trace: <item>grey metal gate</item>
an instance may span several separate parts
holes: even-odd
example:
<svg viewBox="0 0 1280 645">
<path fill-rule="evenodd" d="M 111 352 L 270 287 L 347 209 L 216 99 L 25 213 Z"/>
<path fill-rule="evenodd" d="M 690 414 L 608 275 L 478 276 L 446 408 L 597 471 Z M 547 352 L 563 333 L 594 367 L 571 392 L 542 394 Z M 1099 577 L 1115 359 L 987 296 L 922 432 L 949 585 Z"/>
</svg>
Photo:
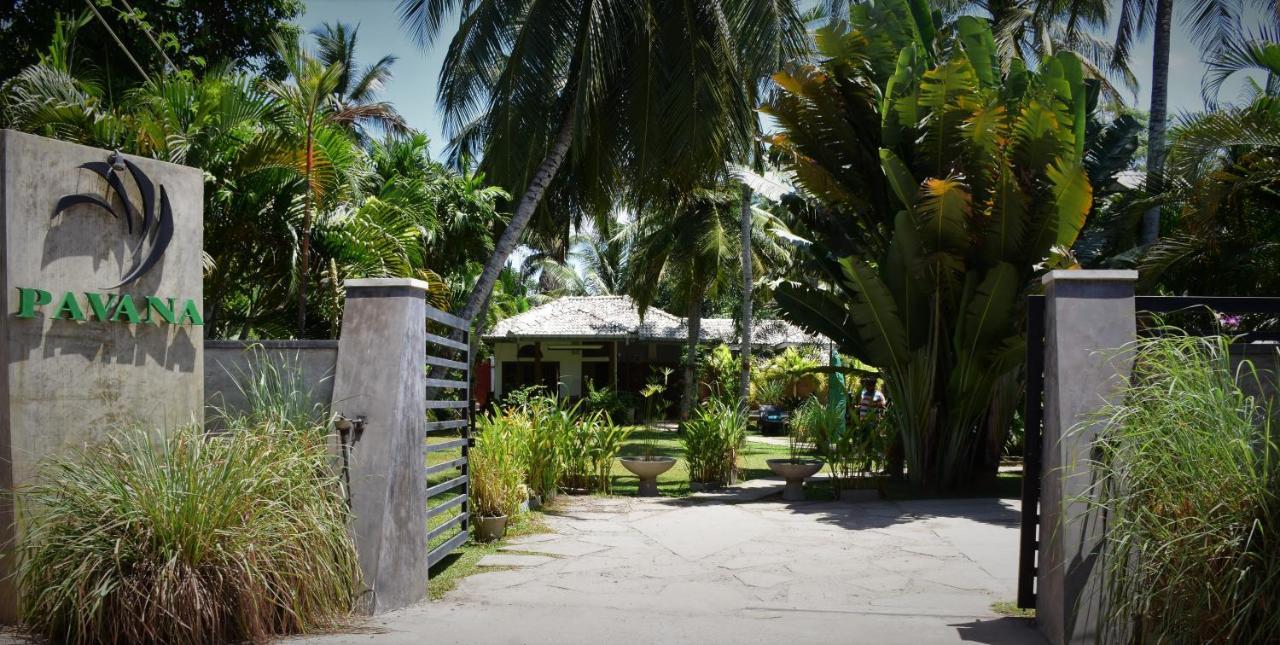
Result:
<svg viewBox="0 0 1280 645">
<path fill-rule="evenodd" d="M 428 516 L 428 567 L 434 566 L 467 541 L 469 533 L 468 474 L 468 451 L 473 442 L 474 405 L 471 393 L 471 371 L 470 322 L 464 319 L 428 306 L 426 310 L 427 344 L 423 368 L 427 371 L 426 432 L 425 445 Z"/>
</svg>

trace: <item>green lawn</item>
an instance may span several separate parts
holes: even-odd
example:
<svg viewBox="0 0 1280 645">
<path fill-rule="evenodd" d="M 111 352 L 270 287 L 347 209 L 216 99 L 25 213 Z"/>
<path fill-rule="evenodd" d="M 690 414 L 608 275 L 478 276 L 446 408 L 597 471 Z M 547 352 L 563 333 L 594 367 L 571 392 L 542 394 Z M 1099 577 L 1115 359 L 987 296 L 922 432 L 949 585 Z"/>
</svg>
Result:
<svg viewBox="0 0 1280 645">
<path fill-rule="evenodd" d="M 673 468 L 659 477 L 658 482 L 660 493 L 665 496 L 683 496 L 689 494 L 689 476 L 686 464 L 683 459 L 684 451 L 678 434 L 670 430 L 661 430 L 644 426 L 635 426 L 629 439 L 620 454 L 624 456 L 636 456 L 644 454 L 648 449 L 653 455 L 672 456 L 680 460 Z M 765 463 L 767 459 L 784 458 L 790 456 L 786 446 L 777 446 L 748 441 L 738 459 L 744 480 L 769 476 L 772 474 Z M 615 463 L 612 470 L 612 488 L 615 495 L 636 495 L 639 480 L 619 463 Z"/>
<path fill-rule="evenodd" d="M 445 451 L 428 453 L 426 463 L 430 466 L 459 458 L 461 454 L 461 447 Z M 462 492 L 462 489 L 452 489 L 428 499 L 428 508 L 432 508 L 446 502 Z M 445 471 L 428 476 L 427 481 L 428 486 L 438 484 L 458 476 L 459 472 L 453 468 Z M 455 510 L 428 520 L 428 529 L 434 528 L 457 514 Z M 457 439 L 456 435 L 446 434 L 442 436 L 429 435 L 426 442 L 431 445 L 438 444 Z M 433 548 L 457 534 L 457 530 L 450 530 L 430 541 L 429 548 Z"/>
</svg>

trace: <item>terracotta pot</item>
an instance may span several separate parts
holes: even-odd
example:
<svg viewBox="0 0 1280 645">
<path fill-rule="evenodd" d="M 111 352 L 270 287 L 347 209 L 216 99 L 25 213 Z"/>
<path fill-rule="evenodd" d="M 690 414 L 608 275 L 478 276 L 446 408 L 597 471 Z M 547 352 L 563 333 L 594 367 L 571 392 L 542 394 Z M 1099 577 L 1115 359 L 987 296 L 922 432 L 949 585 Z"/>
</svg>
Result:
<svg viewBox="0 0 1280 645">
<path fill-rule="evenodd" d="M 820 471 L 825 464 L 819 460 L 769 459 L 766 463 L 774 474 L 783 478 L 786 482 L 782 496 L 784 501 L 801 501 L 805 499 L 803 487 L 804 480 Z"/>
<path fill-rule="evenodd" d="M 480 542 L 491 542 L 501 539 L 505 533 L 508 519 L 506 515 L 492 517 L 480 516 L 475 517 L 475 539 Z"/>
<path fill-rule="evenodd" d="M 651 457 L 622 457 L 618 459 L 624 467 L 639 478 L 639 485 L 638 496 L 645 497 L 651 497 L 660 495 L 657 484 L 657 477 L 669 470 L 674 466 L 677 460 L 673 457 L 663 456 L 653 456 Z"/>
</svg>

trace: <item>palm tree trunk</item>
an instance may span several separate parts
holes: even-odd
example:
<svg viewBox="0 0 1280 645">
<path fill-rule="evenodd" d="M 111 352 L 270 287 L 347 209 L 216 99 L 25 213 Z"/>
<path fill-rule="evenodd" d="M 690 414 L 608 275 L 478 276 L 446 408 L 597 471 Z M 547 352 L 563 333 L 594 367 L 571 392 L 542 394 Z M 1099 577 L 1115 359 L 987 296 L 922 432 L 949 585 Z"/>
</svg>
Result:
<svg viewBox="0 0 1280 645">
<path fill-rule="evenodd" d="M 476 283 L 461 314 L 464 319 L 472 320 L 481 312 L 481 308 L 491 294 L 502 268 L 519 243 L 528 224 L 549 185 L 556 175 L 566 156 L 572 142 L 574 121 L 576 117 L 576 108 L 569 94 L 570 105 L 566 110 L 558 132 L 549 149 L 533 176 L 510 221 L 497 242 L 493 253 Z"/>
<path fill-rule="evenodd" d="M 688 309 L 687 329 L 688 333 L 687 342 L 687 353 L 684 374 L 684 395 L 681 400 L 679 409 L 680 419 L 684 421 L 688 419 L 698 395 L 698 385 L 696 372 L 702 308 L 702 288 L 694 288 L 691 294 Z"/>
<path fill-rule="evenodd" d="M 314 142 L 312 129 L 309 123 L 306 130 L 304 170 L 305 193 L 304 200 L 304 213 L 299 268 L 298 315 L 297 313 L 298 339 L 306 338 L 306 320 L 307 294 L 310 248 L 310 239 L 312 220 L 312 189 L 311 182 L 313 170 L 313 162 Z"/>
<path fill-rule="evenodd" d="M 739 392 L 741 401 L 740 405 L 746 406 L 750 393 L 751 361 L 753 330 L 753 273 L 751 248 L 752 214 L 751 204 L 753 191 L 748 187 L 743 185 L 740 217 L 741 251 L 741 261 L 743 277 L 742 305 L 741 312 L 742 341 L 740 351 L 741 368 Z"/>
<path fill-rule="evenodd" d="M 1162 192 L 1166 147 L 1167 105 L 1171 28 L 1173 9 L 1173 0 L 1157 0 L 1154 33 L 1153 67 L 1149 122 L 1147 169 L 1147 189 L 1150 195 Z M 1154 243 L 1159 236 L 1160 222 L 1160 210 L 1157 205 L 1144 213 L 1140 240 L 1145 246 Z"/>
</svg>

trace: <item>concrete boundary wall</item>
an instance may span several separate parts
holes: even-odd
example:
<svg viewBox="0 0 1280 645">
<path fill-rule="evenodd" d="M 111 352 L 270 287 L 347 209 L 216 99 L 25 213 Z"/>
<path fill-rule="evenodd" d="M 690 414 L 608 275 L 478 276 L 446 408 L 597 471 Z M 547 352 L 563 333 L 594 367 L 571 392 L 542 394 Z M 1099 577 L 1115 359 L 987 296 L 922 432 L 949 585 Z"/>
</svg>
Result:
<svg viewBox="0 0 1280 645">
<path fill-rule="evenodd" d="M 310 399 L 328 410 L 331 405 L 333 393 L 333 376 L 336 368 L 339 340 L 271 340 L 253 341 L 231 340 L 209 340 L 204 343 L 205 357 L 204 367 L 206 418 L 210 424 L 215 424 L 219 412 L 223 410 L 237 412 L 245 410 L 246 402 L 240 388 L 243 381 L 265 362 L 276 369 L 286 371 L 289 378 L 296 378 L 298 387 L 309 395 Z"/>
</svg>

